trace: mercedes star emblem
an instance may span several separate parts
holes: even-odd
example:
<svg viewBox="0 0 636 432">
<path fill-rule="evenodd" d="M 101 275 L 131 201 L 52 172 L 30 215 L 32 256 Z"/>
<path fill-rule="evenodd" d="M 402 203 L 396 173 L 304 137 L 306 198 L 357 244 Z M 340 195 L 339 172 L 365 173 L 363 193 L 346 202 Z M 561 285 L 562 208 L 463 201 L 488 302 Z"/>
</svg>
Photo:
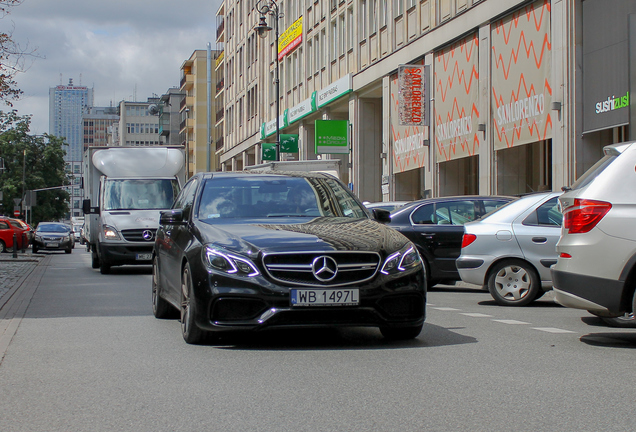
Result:
<svg viewBox="0 0 636 432">
<path fill-rule="evenodd" d="M 144 240 L 149 241 L 153 239 L 153 235 L 152 231 L 148 230 L 144 230 L 142 234 Z"/>
<path fill-rule="evenodd" d="M 312 266 L 312 271 L 316 279 L 320 281 L 325 282 L 330 281 L 334 279 L 336 275 L 338 270 L 338 266 L 335 260 L 328 256 L 321 256 L 313 260 Z"/>
</svg>

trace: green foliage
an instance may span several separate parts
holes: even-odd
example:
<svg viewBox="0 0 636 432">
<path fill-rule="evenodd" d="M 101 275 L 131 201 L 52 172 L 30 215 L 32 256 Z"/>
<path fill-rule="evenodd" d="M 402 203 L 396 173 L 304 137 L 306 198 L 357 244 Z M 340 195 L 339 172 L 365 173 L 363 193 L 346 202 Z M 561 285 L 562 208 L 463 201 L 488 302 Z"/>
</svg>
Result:
<svg viewBox="0 0 636 432">
<path fill-rule="evenodd" d="M 21 198 L 23 191 L 70 185 L 70 176 L 64 160 L 66 153 L 64 147 L 68 145 L 64 139 L 46 134 L 42 136 L 29 134 L 31 116 L 18 116 L 14 110 L 7 113 L 0 111 L 0 157 L 4 162 L 4 169 L 0 174 L 0 189 L 3 193 L 2 206 L 0 213 L 13 216 L 14 198 Z M 28 218 L 33 225 L 45 220 L 59 220 L 64 218 L 69 211 L 69 193 L 61 188 L 37 192 L 37 203 L 32 209 L 32 216 Z"/>
</svg>

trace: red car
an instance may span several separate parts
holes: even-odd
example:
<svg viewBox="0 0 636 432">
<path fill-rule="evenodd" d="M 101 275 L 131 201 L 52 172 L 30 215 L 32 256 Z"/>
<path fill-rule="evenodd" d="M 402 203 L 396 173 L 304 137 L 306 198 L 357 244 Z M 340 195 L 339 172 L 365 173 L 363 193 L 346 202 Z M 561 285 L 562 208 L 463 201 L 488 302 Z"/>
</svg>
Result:
<svg viewBox="0 0 636 432">
<path fill-rule="evenodd" d="M 25 229 L 22 225 L 20 221 L 12 218 L 0 217 L 0 252 L 11 251 L 14 243 L 13 238 L 14 233 L 17 239 L 17 249 L 23 249 L 23 242 L 25 248 L 29 242 L 29 234 L 28 225 Z"/>
</svg>

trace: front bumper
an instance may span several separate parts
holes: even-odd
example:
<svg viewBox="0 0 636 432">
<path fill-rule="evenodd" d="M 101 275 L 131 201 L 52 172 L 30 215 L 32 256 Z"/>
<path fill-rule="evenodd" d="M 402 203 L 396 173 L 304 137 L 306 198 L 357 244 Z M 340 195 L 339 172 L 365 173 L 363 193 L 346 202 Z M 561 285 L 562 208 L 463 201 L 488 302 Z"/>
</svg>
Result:
<svg viewBox="0 0 636 432">
<path fill-rule="evenodd" d="M 407 275 L 395 278 L 380 276 L 369 283 L 358 286 L 345 288 L 359 288 L 360 302 L 358 306 L 290 306 L 290 288 L 273 284 L 262 276 L 249 281 L 242 281 L 216 274 L 210 274 L 206 272 L 207 276 L 193 281 L 196 292 L 196 321 L 199 328 L 209 331 L 256 330 L 268 328 L 299 328 L 368 326 L 397 328 L 421 325 L 425 320 L 425 306 L 426 302 L 425 279 L 423 272 L 417 271 Z"/>
<path fill-rule="evenodd" d="M 33 239 L 32 244 L 34 246 L 38 249 L 43 250 L 67 250 L 72 248 L 71 239 L 64 241 L 60 240 L 48 239 Z"/>
<path fill-rule="evenodd" d="M 148 244 L 138 244 L 132 243 L 128 244 L 110 243 L 100 243 L 98 246 L 99 259 L 112 266 L 123 265 L 148 265 L 152 263 L 152 256 L 154 247 L 154 243 Z"/>
</svg>

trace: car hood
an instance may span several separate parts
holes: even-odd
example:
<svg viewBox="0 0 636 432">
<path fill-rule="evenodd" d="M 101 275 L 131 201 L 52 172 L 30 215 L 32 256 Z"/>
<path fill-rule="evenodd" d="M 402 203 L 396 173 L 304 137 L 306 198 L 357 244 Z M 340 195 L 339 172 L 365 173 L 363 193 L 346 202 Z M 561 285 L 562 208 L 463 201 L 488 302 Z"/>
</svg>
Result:
<svg viewBox="0 0 636 432">
<path fill-rule="evenodd" d="M 69 232 L 49 231 L 37 231 L 34 235 L 43 236 L 62 237 L 66 236 L 70 236 Z"/>
<path fill-rule="evenodd" d="M 245 220 L 228 222 L 217 220 L 212 223 L 203 220 L 199 225 L 202 243 L 212 243 L 242 254 L 262 252 L 267 253 L 286 251 L 369 251 L 391 253 L 403 247 L 408 241 L 402 234 L 371 219 L 360 219 L 325 217 L 319 217 L 308 221 L 304 218 L 290 218 L 271 220 Z"/>
</svg>

